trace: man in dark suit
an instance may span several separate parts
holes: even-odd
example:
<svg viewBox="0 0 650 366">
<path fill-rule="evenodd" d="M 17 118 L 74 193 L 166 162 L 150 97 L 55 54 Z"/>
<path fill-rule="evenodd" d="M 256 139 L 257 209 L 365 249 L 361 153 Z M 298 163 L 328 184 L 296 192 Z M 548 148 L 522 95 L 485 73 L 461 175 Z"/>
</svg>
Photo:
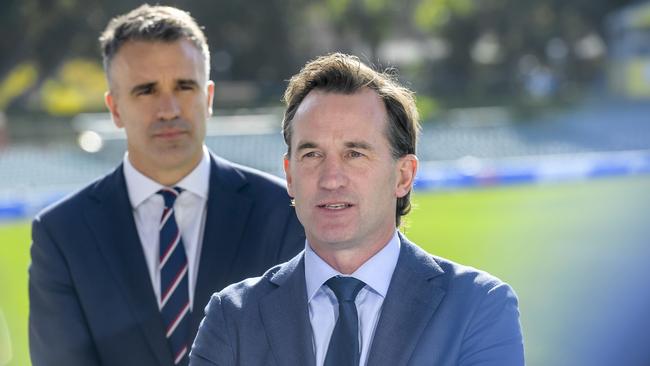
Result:
<svg viewBox="0 0 650 366">
<path fill-rule="evenodd" d="M 33 365 L 117 365 L 187 365 L 190 346 L 211 294 L 230 283 L 261 273 L 270 266 L 290 258 L 304 246 L 304 235 L 282 181 L 267 174 L 234 164 L 211 154 L 204 145 L 207 118 L 211 114 L 214 85 L 209 79 L 209 52 L 203 32 L 188 13 L 170 7 L 145 5 L 112 20 L 101 38 L 109 89 L 105 101 L 117 126 L 126 129 L 128 150 L 121 165 L 109 174 L 40 213 L 33 222 L 29 286 L 30 300 L 30 348 Z"/>
<path fill-rule="evenodd" d="M 401 217 L 410 211 L 409 197 L 418 163 L 415 153 L 418 118 L 412 94 L 387 75 L 373 71 L 353 56 L 333 54 L 311 61 L 289 83 L 285 96 L 284 136 L 288 149 L 284 162 L 288 189 L 306 233 L 305 250 L 286 263 L 274 267 L 261 277 L 249 279 L 226 288 L 211 298 L 190 355 L 190 365 L 302 365 L 353 366 L 450 365 L 522 366 L 524 362 L 517 298 L 509 286 L 487 273 L 428 254 L 398 232 Z"/>
</svg>

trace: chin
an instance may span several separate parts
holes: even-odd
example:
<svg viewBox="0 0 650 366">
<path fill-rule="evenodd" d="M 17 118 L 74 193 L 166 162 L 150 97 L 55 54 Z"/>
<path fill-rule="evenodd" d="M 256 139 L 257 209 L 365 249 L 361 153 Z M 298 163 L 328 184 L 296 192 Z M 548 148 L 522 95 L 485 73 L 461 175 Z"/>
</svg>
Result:
<svg viewBox="0 0 650 366">
<path fill-rule="evenodd" d="M 345 233 L 337 232 L 325 233 L 321 233 L 321 235 L 317 235 L 316 238 L 318 242 L 322 243 L 328 247 L 335 248 L 344 248 L 349 247 L 352 239 L 352 235 L 349 235 Z"/>
</svg>

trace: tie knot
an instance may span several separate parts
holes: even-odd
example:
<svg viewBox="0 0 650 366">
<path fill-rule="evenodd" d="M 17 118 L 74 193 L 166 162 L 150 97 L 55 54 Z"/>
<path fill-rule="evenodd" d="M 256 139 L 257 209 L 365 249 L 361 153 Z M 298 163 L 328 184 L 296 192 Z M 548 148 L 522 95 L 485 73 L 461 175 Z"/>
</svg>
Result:
<svg viewBox="0 0 650 366">
<path fill-rule="evenodd" d="M 182 188 L 178 187 L 168 188 L 170 187 L 167 187 L 160 189 L 157 193 L 163 196 L 166 208 L 172 208 L 176 199 L 182 191 Z"/>
<path fill-rule="evenodd" d="M 355 299 L 359 291 L 365 286 L 364 282 L 352 277 L 335 276 L 326 281 L 326 285 L 333 291 L 337 298 L 338 302 L 354 302 Z"/>
</svg>

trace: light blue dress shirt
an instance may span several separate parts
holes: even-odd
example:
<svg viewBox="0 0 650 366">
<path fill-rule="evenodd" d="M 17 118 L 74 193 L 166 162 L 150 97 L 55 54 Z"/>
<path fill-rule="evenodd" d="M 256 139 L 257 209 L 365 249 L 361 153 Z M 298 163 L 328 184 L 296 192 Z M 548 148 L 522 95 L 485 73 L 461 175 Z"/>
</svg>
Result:
<svg viewBox="0 0 650 366">
<path fill-rule="evenodd" d="M 362 281 L 366 284 L 357 296 L 355 301 L 358 313 L 359 323 L 360 366 L 366 365 L 368 354 L 384 300 L 400 253 L 400 242 L 396 230 L 393 236 L 386 246 L 367 261 L 353 273 L 350 276 Z M 324 362 L 331 335 L 338 317 L 338 304 L 335 294 L 324 284 L 328 279 L 341 274 L 320 258 L 311 248 L 307 242 L 305 252 L 305 272 L 309 313 L 312 332 L 312 338 L 317 366 L 322 366 Z"/>
</svg>

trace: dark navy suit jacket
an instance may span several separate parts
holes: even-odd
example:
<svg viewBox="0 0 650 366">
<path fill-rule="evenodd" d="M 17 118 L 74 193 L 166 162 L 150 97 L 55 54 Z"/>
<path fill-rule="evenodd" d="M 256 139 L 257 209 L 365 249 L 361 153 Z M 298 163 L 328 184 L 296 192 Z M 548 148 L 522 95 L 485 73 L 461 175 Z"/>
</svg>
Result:
<svg viewBox="0 0 650 366">
<path fill-rule="evenodd" d="M 32 261 L 29 272 L 30 315 L 29 324 L 30 351 L 33 365 L 75 366 L 112 365 L 173 365 L 172 355 L 164 333 L 163 324 L 152 287 L 129 200 L 122 165 L 115 171 L 40 213 L 33 222 L 31 255 Z M 231 283 L 263 273 L 268 267 L 290 258 L 304 248 L 304 233 L 290 204 L 283 181 L 260 172 L 233 164 L 211 155 L 211 168 L 206 220 L 191 319 L 192 335 L 196 332 L 211 294 Z"/>
<path fill-rule="evenodd" d="M 524 366 L 523 344 L 516 296 L 509 286 L 489 274 L 430 255 L 400 235 L 401 247 L 399 258 L 381 312 L 367 362 L 367 366 Z M 311 366 L 315 364 L 308 310 L 303 257 L 301 253 L 288 262 L 271 269 L 261 277 L 250 279 L 228 287 L 211 298 L 190 355 L 190 366 L 263 366 Z"/>
</svg>

